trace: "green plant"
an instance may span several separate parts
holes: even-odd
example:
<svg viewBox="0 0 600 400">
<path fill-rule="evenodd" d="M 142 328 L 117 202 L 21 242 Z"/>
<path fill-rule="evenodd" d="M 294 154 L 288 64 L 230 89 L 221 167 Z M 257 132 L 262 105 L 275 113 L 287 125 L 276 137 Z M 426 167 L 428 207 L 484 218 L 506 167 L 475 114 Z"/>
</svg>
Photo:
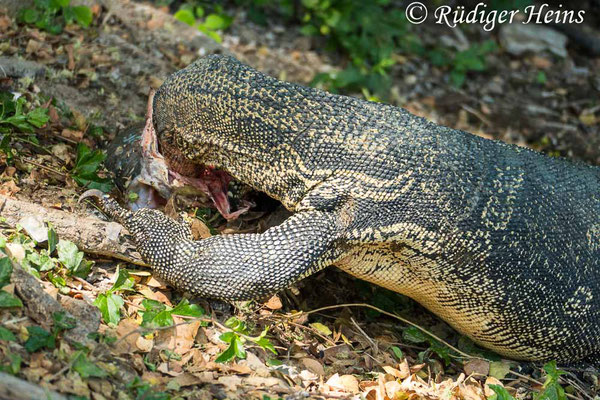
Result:
<svg viewBox="0 0 600 400">
<path fill-rule="evenodd" d="M 10 283 L 10 277 L 12 273 L 12 263 L 8 257 L 0 258 L 0 288 L 5 286 Z M 22 303 L 20 299 L 4 290 L 0 290 L 0 308 L 22 307 Z M 10 337 L 9 332 L 3 332 L 3 337 Z"/>
<path fill-rule="evenodd" d="M 488 55 L 492 53 L 498 49 L 497 44 L 491 39 L 484 42 L 471 45 L 468 49 L 455 53 L 451 50 L 447 48 L 436 48 L 427 53 L 433 65 L 451 68 L 450 79 L 453 85 L 460 88 L 464 83 L 468 72 L 475 71 L 484 71 L 487 67 L 486 63 Z"/>
<path fill-rule="evenodd" d="M 104 322 L 110 325 L 116 325 L 120 322 L 121 315 L 120 311 L 124 304 L 123 298 L 115 292 L 132 290 L 134 285 L 134 279 L 130 277 L 128 271 L 123 269 L 120 269 L 117 274 L 117 279 L 111 288 L 105 293 L 99 294 L 93 304 L 99 308 Z"/>
<path fill-rule="evenodd" d="M 403 339 L 409 342 L 416 343 L 428 343 L 430 348 L 419 353 L 419 360 L 422 361 L 432 352 L 444 361 L 446 365 L 450 365 L 450 351 L 448 347 L 423 332 L 415 327 L 411 326 L 404 329 L 402 335 Z"/>
<path fill-rule="evenodd" d="M 86 28 L 91 24 L 93 17 L 91 10 L 85 6 L 70 6 L 70 0 L 35 0 L 33 8 L 25 8 L 21 10 L 18 16 L 18 20 L 27 24 L 35 25 L 38 28 L 46 31 L 52 34 L 60 34 L 65 26 L 74 22 L 82 27 Z"/>
<path fill-rule="evenodd" d="M 102 178 L 98 176 L 98 171 L 106 157 L 106 154 L 99 150 L 91 151 L 89 147 L 83 143 L 79 143 L 77 149 L 77 156 L 75 166 L 71 172 L 73 178 L 79 185 L 93 189 L 97 189 L 108 193 L 112 188 L 113 184 L 110 178 Z"/>
<path fill-rule="evenodd" d="M 37 144 L 37 139 L 34 137 L 24 138 L 17 134 L 29 133 L 33 133 L 35 129 L 43 127 L 49 121 L 48 109 L 43 107 L 35 107 L 28 105 L 24 95 L 17 98 L 11 93 L 7 92 L 0 92 L 0 150 L 7 156 L 7 162 L 10 162 L 16 154 L 14 149 L 11 144 L 13 140 L 17 140 Z"/>
<path fill-rule="evenodd" d="M 29 352 L 32 353 L 40 349 L 45 348 L 52 350 L 56 347 L 56 340 L 59 334 L 65 330 L 71 329 L 76 326 L 76 322 L 74 318 L 63 312 L 54 312 L 52 316 L 54 322 L 51 333 L 38 326 L 29 326 L 27 329 L 29 336 L 24 345 L 25 349 Z"/>
<path fill-rule="evenodd" d="M 301 32 L 310 36 L 322 36 L 326 38 L 330 49 L 340 49 L 349 57 L 349 63 L 342 71 L 317 75 L 313 84 L 324 84 L 332 91 L 339 89 L 361 91 L 364 86 L 377 97 L 385 96 L 390 83 L 388 71 L 395 62 L 395 52 L 420 53 L 424 50 L 418 37 L 411 32 L 411 26 L 408 22 L 403 11 L 388 0 L 379 0 L 371 2 L 365 2 L 358 0 L 302 0 L 303 12 Z"/>
<path fill-rule="evenodd" d="M 562 371 L 557 369 L 555 360 L 544 365 L 543 369 L 546 374 L 546 379 L 543 385 L 541 390 L 538 394 L 534 396 L 534 400 L 566 400 L 567 398 L 564 390 L 559 383 L 559 377 L 566 373 Z"/>
<path fill-rule="evenodd" d="M 233 18 L 225 14 L 221 6 L 215 6 L 214 11 L 206 15 L 205 9 L 201 6 L 195 6 L 188 4 L 181 7 L 174 15 L 176 19 L 189 25 L 196 28 L 220 44 L 222 42 L 222 38 L 219 32 L 225 30 L 231 25 Z"/>
<path fill-rule="evenodd" d="M 139 377 L 135 377 L 133 381 L 126 385 L 127 391 L 132 395 L 135 400 L 168 400 L 171 398 L 167 393 L 156 391 L 149 383 L 142 381 Z"/>
<path fill-rule="evenodd" d="M 490 400 L 516 400 L 505 388 L 499 385 L 495 384 L 490 384 L 489 386 L 492 391 L 494 391 L 495 394 L 487 398 Z"/>
<path fill-rule="evenodd" d="M 174 315 L 186 316 L 194 318 L 200 318 L 206 313 L 201 307 L 195 304 L 190 304 L 187 299 L 182 299 L 176 307 L 169 307 L 164 304 L 154 300 L 144 299 L 141 304 L 145 310 L 139 312 L 142 316 L 142 321 L 141 325 L 145 327 L 159 326 L 160 327 L 174 325 L 173 316 Z"/>
<path fill-rule="evenodd" d="M 232 330 L 221 334 L 219 339 L 226 343 L 230 343 L 227 349 L 220 353 L 215 361 L 223 363 L 236 358 L 241 359 L 247 358 L 246 357 L 245 343 L 249 341 L 274 354 L 278 354 L 270 341 L 266 336 L 268 332 L 268 328 L 264 329 L 259 336 L 254 337 L 249 335 L 249 330 L 245 322 L 240 320 L 235 317 L 230 317 L 225 323 L 226 326 Z"/>
</svg>

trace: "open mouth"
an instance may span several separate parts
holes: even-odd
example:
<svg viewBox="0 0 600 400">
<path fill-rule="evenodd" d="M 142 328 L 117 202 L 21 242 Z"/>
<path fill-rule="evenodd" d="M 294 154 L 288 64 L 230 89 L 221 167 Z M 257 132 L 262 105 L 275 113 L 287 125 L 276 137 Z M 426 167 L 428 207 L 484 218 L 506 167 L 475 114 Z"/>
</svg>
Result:
<svg viewBox="0 0 600 400">
<path fill-rule="evenodd" d="M 194 164 L 182 155 L 180 151 L 169 146 L 164 148 L 163 155 L 159 150 L 158 141 L 152 119 L 152 108 L 154 92 L 151 92 L 149 96 L 145 126 L 141 138 L 142 154 L 141 161 L 142 165 L 140 175 L 138 179 L 139 183 L 148 186 L 157 191 L 161 198 L 168 199 L 176 191 L 184 190 L 200 192 L 207 196 L 212 201 L 219 212 L 227 219 L 234 219 L 249 210 L 253 203 L 242 200 L 237 210 L 232 212 L 232 208 L 228 195 L 229 184 L 233 178 L 226 172 L 206 165 Z M 154 203 L 155 199 L 151 193 L 144 196 Z"/>
</svg>

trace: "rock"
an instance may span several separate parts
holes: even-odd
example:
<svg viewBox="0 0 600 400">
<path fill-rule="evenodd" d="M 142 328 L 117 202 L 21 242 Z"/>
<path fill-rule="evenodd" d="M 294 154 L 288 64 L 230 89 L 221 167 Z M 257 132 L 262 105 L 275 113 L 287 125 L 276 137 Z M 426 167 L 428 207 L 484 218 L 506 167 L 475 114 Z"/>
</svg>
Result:
<svg viewBox="0 0 600 400">
<path fill-rule="evenodd" d="M 0 56 L 0 71 L 7 76 L 15 78 L 21 78 L 25 77 L 34 78 L 41 78 L 45 76 L 46 69 L 44 66 L 32 61 L 24 60 L 13 57 Z"/>
<path fill-rule="evenodd" d="M 32 215 L 28 215 L 23 218 L 18 223 L 23 227 L 26 232 L 35 242 L 39 244 L 47 241 L 48 237 L 48 230 L 41 221 Z"/>
<path fill-rule="evenodd" d="M 503 25 L 500 31 L 500 42 L 507 52 L 513 55 L 520 55 L 526 52 L 531 52 L 535 54 L 547 51 L 563 58 L 567 56 L 566 44 L 567 42 L 567 37 L 561 33 L 544 26 L 532 24 L 520 24 L 516 23 Z"/>
<path fill-rule="evenodd" d="M 87 335 L 98 331 L 101 320 L 101 314 L 98 308 L 90 304 L 83 300 L 73 298 L 66 296 L 59 296 L 59 302 L 63 308 L 76 318 L 77 324 L 74 328 L 65 332 L 65 338 L 70 341 L 85 344 L 87 344 L 90 340 Z"/>
</svg>

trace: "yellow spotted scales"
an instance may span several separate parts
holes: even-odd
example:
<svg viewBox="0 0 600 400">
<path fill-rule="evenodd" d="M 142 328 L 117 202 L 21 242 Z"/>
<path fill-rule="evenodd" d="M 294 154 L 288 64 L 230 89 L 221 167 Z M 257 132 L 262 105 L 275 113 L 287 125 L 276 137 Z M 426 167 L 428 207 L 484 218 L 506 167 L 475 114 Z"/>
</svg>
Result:
<svg viewBox="0 0 600 400">
<path fill-rule="evenodd" d="M 261 234 L 234 234 L 193 241 L 186 223 L 175 221 L 154 210 L 125 211 L 109 198 L 98 199 L 101 207 L 133 234 L 141 253 L 157 274 L 175 287 L 197 295 L 228 300 L 253 299 L 277 292 L 330 264 L 358 277 L 411 297 L 481 345 L 511 358 L 569 363 L 582 360 L 598 363 L 600 348 L 600 169 L 443 127 L 392 106 L 364 101 L 276 80 L 225 56 L 209 56 L 170 76 L 158 90 L 153 103 L 154 126 L 162 149 L 175 149 L 190 162 L 217 167 L 238 180 L 280 201 L 295 214 L 282 224 Z"/>
</svg>

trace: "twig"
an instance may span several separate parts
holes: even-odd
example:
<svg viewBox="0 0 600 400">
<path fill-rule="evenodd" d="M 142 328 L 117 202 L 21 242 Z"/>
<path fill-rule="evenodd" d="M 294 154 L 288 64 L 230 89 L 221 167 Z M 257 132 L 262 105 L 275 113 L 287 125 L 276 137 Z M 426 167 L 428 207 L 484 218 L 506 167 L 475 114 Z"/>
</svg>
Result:
<svg viewBox="0 0 600 400">
<path fill-rule="evenodd" d="M 376 354 L 379 351 L 377 343 L 370 338 L 366 333 L 358 324 L 354 319 L 355 318 L 351 317 L 350 320 L 359 331 L 368 341 L 374 349 Z"/>
<path fill-rule="evenodd" d="M 461 107 L 466 111 L 472 114 L 478 118 L 480 120 L 487 126 L 491 126 L 492 124 L 491 123 L 483 114 L 469 106 L 463 104 Z"/>
<path fill-rule="evenodd" d="M 336 309 L 346 307 L 358 307 L 369 308 L 387 316 L 394 318 L 414 327 L 442 343 L 458 354 L 466 358 L 477 358 L 482 359 L 484 358 L 470 355 L 458 349 L 424 328 L 408 320 L 395 314 L 385 311 L 379 308 L 366 303 L 348 303 L 344 304 L 336 305 L 322 307 L 311 311 L 301 311 L 295 314 L 293 314 L 288 318 L 295 318 L 299 315 L 305 314 L 307 315 L 326 310 Z"/>
<path fill-rule="evenodd" d="M 53 168 L 45 166 L 41 164 L 22 158 L 21 161 L 34 165 L 38 167 L 49 171 L 59 175 L 65 178 L 68 176 L 68 175 L 57 170 Z"/>
</svg>

